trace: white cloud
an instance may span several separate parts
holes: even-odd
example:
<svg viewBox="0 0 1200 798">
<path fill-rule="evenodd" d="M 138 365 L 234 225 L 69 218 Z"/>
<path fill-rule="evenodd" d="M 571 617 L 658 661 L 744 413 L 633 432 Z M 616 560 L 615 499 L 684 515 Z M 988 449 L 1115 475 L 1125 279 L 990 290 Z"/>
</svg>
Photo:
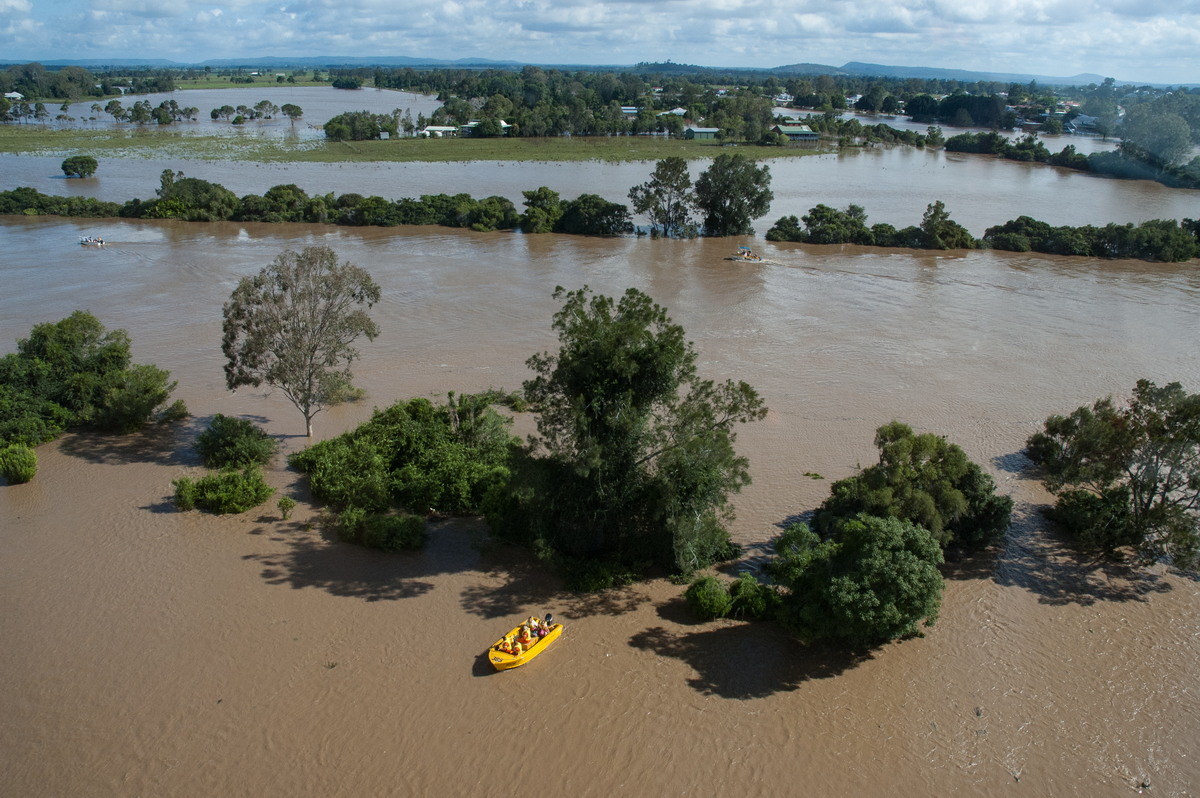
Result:
<svg viewBox="0 0 1200 798">
<path fill-rule="evenodd" d="M 171 2 L 153 0 L 0 0 L 0 52 L 13 59 L 145 56 L 183 61 L 258 55 L 401 55 L 444 58 L 482 57 L 543 63 L 616 64 L 663 59 L 705 65 L 767 67 L 807 61 L 835 65 L 853 61 L 1054 75 L 1089 71 L 1140 82 L 1200 82 L 1200 3 L 1163 0 L 741 0 L 311 0 L 215 0 Z"/>
</svg>

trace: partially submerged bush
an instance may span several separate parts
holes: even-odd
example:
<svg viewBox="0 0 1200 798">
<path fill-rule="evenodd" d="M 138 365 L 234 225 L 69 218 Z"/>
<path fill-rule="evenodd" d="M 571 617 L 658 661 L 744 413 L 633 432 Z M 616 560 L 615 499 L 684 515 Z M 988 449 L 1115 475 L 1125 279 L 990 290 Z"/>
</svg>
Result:
<svg viewBox="0 0 1200 798">
<path fill-rule="evenodd" d="M 370 512 L 360 507 L 349 507 L 335 517 L 333 528 L 340 540 L 390 552 L 421 548 L 426 540 L 425 519 L 419 516 L 405 513 L 398 514 Z"/>
<path fill-rule="evenodd" d="M 197 436 L 195 448 L 205 465 L 210 468 L 244 467 L 252 465 L 266 465 L 278 450 L 278 442 L 261 429 L 248 420 L 216 414 L 213 418 L 208 428 Z"/>
<path fill-rule="evenodd" d="M 0 448 L 0 474 L 11 484 L 18 484 L 28 482 L 35 476 L 37 469 L 37 460 L 35 452 L 26 445 L 17 443 Z"/>
<path fill-rule="evenodd" d="M 727 616 L 733 607 L 734 602 L 728 590 L 718 578 L 712 575 L 701 577 L 693 582 L 685 593 L 685 599 L 689 607 L 698 618 L 705 621 Z"/>
<path fill-rule="evenodd" d="M 185 477 L 172 481 L 175 491 L 174 499 L 177 508 L 182 511 L 198 508 L 214 514 L 232 514 L 244 512 L 267 501 L 275 492 L 263 479 L 261 472 L 257 467 L 247 467 L 240 471 L 232 469 L 206 475 L 197 480 Z"/>
</svg>

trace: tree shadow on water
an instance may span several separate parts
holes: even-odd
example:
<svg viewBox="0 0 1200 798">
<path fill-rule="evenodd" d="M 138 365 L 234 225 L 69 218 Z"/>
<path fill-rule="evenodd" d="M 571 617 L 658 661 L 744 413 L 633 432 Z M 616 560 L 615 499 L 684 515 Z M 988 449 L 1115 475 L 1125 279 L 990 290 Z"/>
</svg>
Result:
<svg viewBox="0 0 1200 798">
<path fill-rule="evenodd" d="M 551 613 L 565 620 L 600 615 L 620 615 L 632 612 L 645 603 L 648 596 L 635 586 L 615 588 L 589 593 L 576 593 L 565 589 L 561 578 L 526 549 L 513 546 L 490 546 L 484 556 L 483 569 L 492 580 L 500 580 L 502 584 L 479 584 L 463 589 L 461 603 L 465 610 L 484 618 L 513 617 L 533 611 L 540 615 Z"/>
<path fill-rule="evenodd" d="M 95 464 L 114 465 L 141 463 L 175 466 L 200 466 L 200 460 L 191 445 L 197 434 L 208 425 L 195 418 L 190 418 L 185 421 L 159 425 L 147 425 L 142 431 L 125 435 L 94 432 L 75 432 L 63 437 L 59 448 L 63 453 Z"/>
<path fill-rule="evenodd" d="M 266 528 L 251 530 L 251 534 L 269 534 L 272 540 L 285 545 L 286 551 L 245 555 L 243 559 L 260 563 L 262 569 L 261 576 L 268 584 L 286 586 L 295 589 L 316 588 L 337 596 L 351 597 L 371 601 L 391 601 L 421 596 L 434 588 L 433 577 L 474 568 L 474 552 L 459 539 L 464 534 L 456 521 L 430 523 L 430 544 L 420 551 L 389 553 L 339 541 L 311 530 L 305 522 L 291 522 L 281 528 L 277 522 Z"/>
<path fill-rule="evenodd" d="M 1144 601 L 1152 594 L 1169 592 L 1173 587 L 1159 572 L 1144 569 L 1130 563 L 1107 559 L 1073 547 L 1044 516 L 1047 506 L 1027 504 L 1014 507 L 1012 524 L 995 564 L 994 579 L 998 584 L 1022 588 L 1038 596 L 1039 603 L 1051 605 L 1075 604 L 1089 606 L 1101 602 Z"/>
<path fill-rule="evenodd" d="M 634 635 L 630 641 L 630 647 L 681 660 L 694 669 L 697 675 L 687 681 L 690 686 L 701 694 L 741 700 L 768 697 L 776 693 L 794 691 L 808 681 L 834 677 L 874 657 L 870 649 L 853 650 L 833 645 L 804 645 L 773 625 L 762 623 L 725 624 L 699 631 L 680 633 L 656 626 Z"/>
</svg>

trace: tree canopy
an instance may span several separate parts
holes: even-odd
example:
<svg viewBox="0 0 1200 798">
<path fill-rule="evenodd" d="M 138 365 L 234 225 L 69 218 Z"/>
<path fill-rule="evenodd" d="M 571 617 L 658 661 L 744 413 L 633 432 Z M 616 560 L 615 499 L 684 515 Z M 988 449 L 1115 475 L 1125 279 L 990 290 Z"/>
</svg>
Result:
<svg viewBox="0 0 1200 798">
<path fill-rule="evenodd" d="M 709 168 L 700 174 L 695 185 L 695 203 L 701 215 L 705 236 L 745 235 L 752 232 L 751 221 L 766 214 L 774 197 L 770 187 L 770 170 L 766 165 L 760 166 L 744 155 L 723 153 L 715 158 Z"/>
<path fill-rule="evenodd" d="M 91 156 L 81 155 L 67 157 L 62 163 L 61 168 L 64 174 L 69 177 L 73 175 L 83 178 L 90 177 L 94 175 L 98 167 L 97 160 Z"/>
<path fill-rule="evenodd" d="M 883 518 L 865 515 L 838 520 L 834 536 L 823 540 L 802 523 L 790 526 L 775 542 L 775 557 L 768 563 L 768 572 L 783 591 L 777 617 L 806 641 L 828 638 L 845 638 L 855 642 L 871 644 L 918 634 L 921 625 L 930 626 L 936 620 L 945 583 L 937 567 L 943 562 L 942 550 L 927 529 L 900 518 Z"/>
<path fill-rule="evenodd" d="M 734 425 L 762 418 L 766 411 L 757 393 L 745 382 L 716 383 L 697 377 L 697 353 L 680 326 L 644 293 L 630 288 L 620 300 L 592 295 L 587 287 L 574 291 L 556 290 L 555 297 L 565 301 L 554 319 L 561 349 L 536 355 L 527 361 L 536 376 L 524 384 L 525 395 L 538 414 L 538 437 L 517 470 L 510 490 L 488 513 L 498 533 L 527 541 L 558 558 L 566 567 L 583 564 L 639 572 L 653 563 L 683 573 L 732 556 L 733 548 L 724 525 L 732 514 L 727 498 L 749 482 L 748 462 L 734 452 Z"/>
<path fill-rule="evenodd" d="M 875 443 L 880 452 L 879 462 L 856 475 L 833 483 L 830 495 L 817 511 L 815 525 L 822 535 L 832 534 L 840 522 L 863 513 L 881 517 L 894 517 L 922 525 L 943 548 L 955 544 L 974 548 L 993 542 L 1008 529 L 1012 506 L 1012 497 L 995 495 L 994 481 L 957 446 L 932 433 L 916 434 L 907 425 L 894 421 L 877 429 Z"/>
<path fill-rule="evenodd" d="M 312 417 L 344 392 L 352 378 L 350 366 L 358 351 L 351 344 L 362 335 L 373 341 L 379 328 L 365 311 L 381 298 L 381 289 L 364 269 L 341 261 L 329 247 L 310 246 L 299 252 L 286 250 L 255 276 L 242 278 L 224 307 L 223 351 L 227 359 L 225 370 L 228 389 L 265 384 L 279 388 L 304 416 L 307 435 L 312 436 Z"/>
<path fill-rule="evenodd" d="M 1188 394 L 1177 382 L 1160 387 L 1145 379 L 1139 380 L 1128 403 L 1121 407 L 1108 397 L 1078 408 L 1069 415 L 1048 417 L 1043 430 L 1028 438 L 1027 455 L 1045 469 L 1045 486 L 1058 496 L 1050 516 L 1085 545 L 1110 555 L 1130 549 L 1142 564 L 1169 557 L 1178 568 L 1193 569 L 1200 565 L 1200 394 Z"/>
<path fill-rule="evenodd" d="M 650 220 L 652 234 L 674 237 L 692 237 L 697 233 L 691 216 L 694 203 L 691 178 L 686 160 L 680 157 L 669 157 L 658 161 L 649 181 L 631 188 L 628 195 L 635 213 L 645 214 Z"/>
<path fill-rule="evenodd" d="M 0 441 L 36 445 L 53 439 L 69 428 L 78 427 L 130 433 L 142 426 L 167 400 L 176 383 L 169 380 L 169 373 L 152 365 L 131 364 L 129 335 L 122 329 L 108 331 L 96 317 L 85 311 L 76 311 L 63 320 L 35 325 L 28 338 L 17 341 L 17 352 L 0 357 Z"/>
</svg>

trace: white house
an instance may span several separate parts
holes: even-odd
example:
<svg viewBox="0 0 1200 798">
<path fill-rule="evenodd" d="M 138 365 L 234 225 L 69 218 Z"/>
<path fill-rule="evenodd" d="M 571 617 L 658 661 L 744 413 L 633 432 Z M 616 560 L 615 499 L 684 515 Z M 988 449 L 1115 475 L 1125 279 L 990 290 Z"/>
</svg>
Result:
<svg viewBox="0 0 1200 798">
<path fill-rule="evenodd" d="M 20 101 L 24 99 L 24 97 L 21 93 L 13 91 L 14 92 L 8 92 L 4 94 L 5 99 L 16 101 Z"/>
</svg>

